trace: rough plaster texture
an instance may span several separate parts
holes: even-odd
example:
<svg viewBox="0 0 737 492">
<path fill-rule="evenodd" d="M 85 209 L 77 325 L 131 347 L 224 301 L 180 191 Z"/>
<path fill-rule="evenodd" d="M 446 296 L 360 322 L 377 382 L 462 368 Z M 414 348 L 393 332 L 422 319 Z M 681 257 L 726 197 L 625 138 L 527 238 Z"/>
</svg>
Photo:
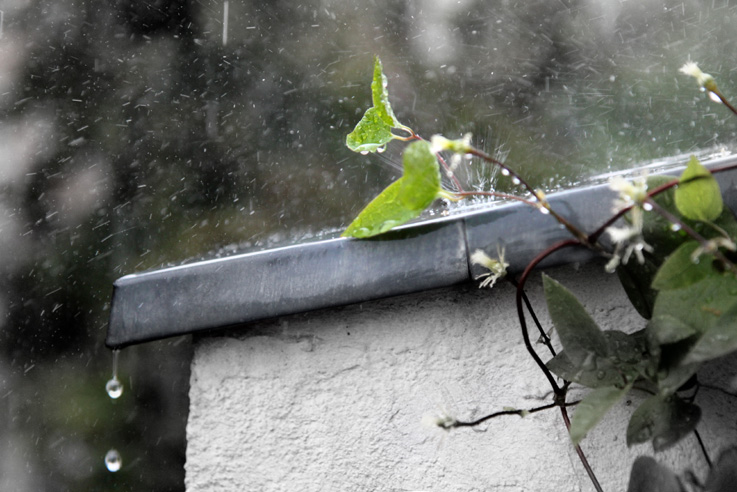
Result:
<svg viewBox="0 0 737 492">
<path fill-rule="evenodd" d="M 186 474 L 188 492 L 239 491 L 502 491 L 585 491 L 594 490 L 573 450 L 557 409 L 521 418 L 514 416 L 492 420 L 481 428 L 446 431 L 422 425 L 423 415 L 445 411 L 460 419 L 472 419 L 508 406 L 528 409 L 551 401 L 548 384 L 523 348 L 517 322 L 512 288 L 503 284 L 492 291 L 463 286 L 288 317 L 254 325 L 238 333 L 197 339 L 192 369 Z M 638 454 L 652 454 L 649 444 L 627 449 L 623 437 L 634 400 L 613 409 L 603 423 L 588 435 L 583 446 L 606 492 L 625 491 L 631 463 Z M 603 328 L 640 328 L 644 323 L 630 309 L 615 277 L 601 273 L 601 265 L 588 265 L 579 270 L 569 267 L 548 272 L 575 292 Z M 712 457 L 727 444 L 736 442 L 734 360 L 707 368 L 704 378 L 717 388 L 703 388 L 696 399 L 705 409 L 700 428 Z M 679 471 L 687 467 L 703 478 L 707 465 L 694 437 L 655 458 Z M 538 275 L 528 292 L 544 324 L 548 326 Z"/>
</svg>

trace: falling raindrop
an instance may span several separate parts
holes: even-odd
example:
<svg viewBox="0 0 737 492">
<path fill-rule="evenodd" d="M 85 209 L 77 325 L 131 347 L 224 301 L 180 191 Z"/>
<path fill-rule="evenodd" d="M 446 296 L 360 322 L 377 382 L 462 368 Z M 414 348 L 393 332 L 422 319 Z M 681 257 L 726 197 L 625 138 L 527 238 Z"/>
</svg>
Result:
<svg viewBox="0 0 737 492">
<path fill-rule="evenodd" d="M 122 466 L 122 458 L 119 452 L 114 449 L 110 449 L 105 456 L 105 465 L 107 469 L 111 472 L 116 472 L 120 470 Z"/>
<path fill-rule="evenodd" d="M 123 391 L 123 386 L 121 382 L 115 378 L 111 378 L 106 384 L 106 391 L 108 395 L 111 399 L 117 399 L 122 395 Z"/>
<path fill-rule="evenodd" d="M 653 208 L 652 204 L 647 202 L 643 204 L 643 209 L 646 211 L 651 211 Z"/>
<path fill-rule="evenodd" d="M 110 398 L 115 399 L 119 398 L 123 392 L 123 387 L 122 383 L 118 380 L 118 368 L 119 350 L 113 350 L 113 361 L 112 378 L 106 382 L 106 391 Z"/>
</svg>

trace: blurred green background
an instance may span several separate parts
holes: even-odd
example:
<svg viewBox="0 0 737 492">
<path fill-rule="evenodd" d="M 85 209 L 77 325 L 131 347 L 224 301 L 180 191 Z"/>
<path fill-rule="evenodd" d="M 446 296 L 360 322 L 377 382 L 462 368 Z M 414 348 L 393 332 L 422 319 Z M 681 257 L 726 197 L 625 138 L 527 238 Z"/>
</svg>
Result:
<svg viewBox="0 0 737 492">
<path fill-rule="evenodd" d="M 736 94 L 737 11 L 732 1 L 504 0 L 308 0 L 304 1 L 172 0 L 6 0 L 0 3 L 0 322 L 0 401 L 6 417 L 0 423 L 0 490 L 183 490 L 190 345 L 186 337 L 124 349 L 119 370 L 126 390 L 120 400 L 110 400 L 103 389 L 111 371 L 111 356 L 104 343 L 112 281 L 125 274 L 199 258 L 329 236 L 344 227 L 373 196 L 399 176 L 401 145 L 393 143 L 384 155 L 357 156 L 344 148 L 344 138 L 369 105 L 372 54 L 382 57 L 397 118 L 425 137 L 439 132 L 453 139 L 472 131 L 474 144 L 504 159 L 535 185 L 549 190 L 573 185 L 601 173 L 638 166 L 648 161 L 695 151 L 728 152 L 735 135 L 735 121 L 722 106 L 711 102 L 677 69 L 690 58 L 716 77 L 725 95 Z M 514 191 L 515 187 L 482 163 L 472 161 L 458 173 L 467 188 Z M 120 451 L 124 467 L 114 474 L 107 471 L 102 459 L 111 447 Z"/>
</svg>

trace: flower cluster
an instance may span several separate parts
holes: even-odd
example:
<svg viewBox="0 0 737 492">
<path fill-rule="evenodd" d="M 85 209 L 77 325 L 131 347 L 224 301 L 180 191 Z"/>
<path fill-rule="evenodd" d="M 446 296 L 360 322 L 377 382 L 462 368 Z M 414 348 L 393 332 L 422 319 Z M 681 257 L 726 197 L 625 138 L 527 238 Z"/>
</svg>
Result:
<svg viewBox="0 0 737 492">
<path fill-rule="evenodd" d="M 462 139 L 450 140 L 440 135 L 433 135 L 430 140 L 432 152 L 436 153 L 447 150 L 460 154 L 468 153 L 472 148 L 471 142 L 472 138 L 472 134 L 467 132 Z"/>
<path fill-rule="evenodd" d="M 691 255 L 691 259 L 694 263 L 698 263 L 701 255 L 706 254 L 714 254 L 720 247 L 733 252 L 737 251 L 737 245 L 730 238 L 725 236 L 726 237 L 718 237 L 707 240 L 706 242 L 695 249 Z"/>
<path fill-rule="evenodd" d="M 498 259 L 494 259 L 490 257 L 483 251 L 479 249 L 474 252 L 471 257 L 471 261 L 473 264 L 477 264 L 489 270 L 489 272 L 477 276 L 476 280 L 483 278 L 485 279 L 480 283 L 479 288 L 487 287 L 492 288 L 498 279 L 505 277 L 507 273 L 506 269 L 509 265 L 504 259 L 505 251 L 503 247 L 497 246 Z"/>
<path fill-rule="evenodd" d="M 644 264 L 643 251 L 653 253 L 653 248 L 643 239 L 644 205 L 648 198 L 646 176 L 642 175 L 630 182 L 618 176 L 611 180 L 609 187 L 618 193 L 617 197 L 614 202 L 614 214 L 630 206 L 630 224 L 623 227 L 608 227 L 606 231 L 615 245 L 615 250 L 611 259 L 607 264 L 605 268 L 607 272 L 613 272 L 621 263 L 626 264 L 634 252 L 639 263 Z"/>
</svg>

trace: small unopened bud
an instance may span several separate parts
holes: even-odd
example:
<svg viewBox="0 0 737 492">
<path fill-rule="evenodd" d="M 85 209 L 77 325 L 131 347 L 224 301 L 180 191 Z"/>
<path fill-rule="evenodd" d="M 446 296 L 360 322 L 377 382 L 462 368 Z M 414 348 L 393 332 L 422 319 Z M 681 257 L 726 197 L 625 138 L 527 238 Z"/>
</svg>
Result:
<svg viewBox="0 0 737 492">
<path fill-rule="evenodd" d="M 705 89 L 711 92 L 716 92 L 717 88 L 716 82 L 712 76 L 702 71 L 695 62 L 688 61 L 678 71 L 695 78 L 698 84 Z"/>
</svg>

